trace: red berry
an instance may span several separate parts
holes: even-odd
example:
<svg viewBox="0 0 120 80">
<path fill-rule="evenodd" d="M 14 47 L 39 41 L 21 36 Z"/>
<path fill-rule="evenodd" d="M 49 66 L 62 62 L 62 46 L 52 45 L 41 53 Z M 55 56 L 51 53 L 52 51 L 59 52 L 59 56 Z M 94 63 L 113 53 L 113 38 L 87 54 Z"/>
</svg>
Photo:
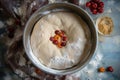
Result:
<svg viewBox="0 0 120 80">
<path fill-rule="evenodd" d="M 104 3 L 102 2 L 100 2 L 98 3 L 99 7 L 103 7 L 102 8 L 104 7 Z"/>
<path fill-rule="evenodd" d="M 90 1 L 91 5 L 93 5 L 95 3 L 92 1 Z"/>
<path fill-rule="evenodd" d="M 61 45 L 62 46 L 66 46 L 66 42 L 62 42 Z"/>
<path fill-rule="evenodd" d="M 53 44 L 57 45 L 58 43 L 58 41 L 57 40 L 53 40 Z"/>
<path fill-rule="evenodd" d="M 63 41 L 67 41 L 67 37 L 65 36 L 63 36 L 62 39 Z"/>
<path fill-rule="evenodd" d="M 50 37 L 50 41 L 53 41 L 55 39 L 52 37 Z"/>
<path fill-rule="evenodd" d="M 101 1 L 99 0 L 92 0 L 97 3 Z"/>
<path fill-rule="evenodd" d="M 103 8 L 101 7 L 96 8 L 99 10 Z"/>
<path fill-rule="evenodd" d="M 101 8 L 99 9 L 98 10 L 99 13 L 103 13 L 104 10 Z"/>
<path fill-rule="evenodd" d="M 97 4 L 95 2 L 93 5 L 92 3 L 92 8 L 95 8 L 93 9 L 97 8 Z"/>
<path fill-rule="evenodd" d="M 88 1 L 86 4 L 86 7 L 90 7 L 91 5 L 90 1 L 89 3 Z"/>
<path fill-rule="evenodd" d="M 59 34 L 61 37 L 65 35 L 65 31 L 61 30 L 61 32 Z"/>
<path fill-rule="evenodd" d="M 110 66 L 106 69 L 108 70 L 106 71 L 113 72 L 113 70 L 112 66 Z"/>
<path fill-rule="evenodd" d="M 93 14 L 97 14 L 97 9 L 93 9 L 92 12 Z"/>
<path fill-rule="evenodd" d="M 37 74 L 41 74 L 42 72 L 40 69 L 36 68 L 35 71 Z"/>
<path fill-rule="evenodd" d="M 94 9 L 91 7 L 90 6 L 90 10 L 92 13 Z"/>
<path fill-rule="evenodd" d="M 61 31 L 57 30 L 56 29 L 55 34 L 59 34 L 60 32 Z"/>
<path fill-rule="evenodd" d="M 65 31 L 63 30 L 60 31 L 64 34 L 65 34 Z"/>
</svg>

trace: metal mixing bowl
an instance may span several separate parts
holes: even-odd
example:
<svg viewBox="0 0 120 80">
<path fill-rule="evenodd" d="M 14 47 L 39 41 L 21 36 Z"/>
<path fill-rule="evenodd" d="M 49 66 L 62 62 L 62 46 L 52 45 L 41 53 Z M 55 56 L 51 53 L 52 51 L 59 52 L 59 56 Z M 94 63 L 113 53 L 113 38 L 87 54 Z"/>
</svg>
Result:
<svg viewBox="0 0 120 80">
<path fill-rule="evenodd" d="M 39 9 L 31 16 L 26 25 L 24 32 L 23 38 L 24 46 L 26 53 L 29 58 L 33 63 L 36 66 L 40 69 L 48 73 L 59 75 L 64 75 L 68 74 L 73 73 L 80 70 L 87 65 L 90 60 L 94 54 L 97 46 L 97 34 L 95 26 L 93 21 L 89 14 L 81 8 L 75 5 L 68 3 L 52 3 L 54 4 L 49 4 Z M 31 48 L 30 41 L 31 33 L 35 24 L 41 17 L 45 15 L 53 12 L 57 12 L 58 11 L 67 11 L 72 12 L 77 14 L 87 23 L 88 27 L 88 28 L 90 31 L 91 38 L 90 39 L 92 40 L 90 40 L 92 44 L 90 50 L 86 53 L 88 54 L 83 54 L 82 60 L 75 66 L 67 69 L 61 70 L 52 69 L 47 67 L 40 63 L 40 62 L 37 58 L 33 53 Z"/>
</svg>

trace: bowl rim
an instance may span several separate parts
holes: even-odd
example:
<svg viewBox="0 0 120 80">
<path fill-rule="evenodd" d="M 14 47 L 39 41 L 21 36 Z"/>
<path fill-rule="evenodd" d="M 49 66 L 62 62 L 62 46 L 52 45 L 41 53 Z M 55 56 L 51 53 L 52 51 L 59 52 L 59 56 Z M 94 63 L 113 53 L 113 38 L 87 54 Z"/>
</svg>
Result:
<svg viewBox="0 0 120 80">
<path fill-rule="evenodd" d="M 65 75 L 73 73 L 78 71 L 82 69 L 89 63 L 92 58 L 92 56 L 93 58 L 95 54 L 97 49 L 98 41 L 98 37 L 97 30 L 95 26 L 94 22 L 92 18 L 88 13 L 88 12 L 78 6 L 75 5 L 70 3 L 58 2 L 60 3 L 54 3 L 48 4 L 40 8 L 34 13 L 33 14 L 29 19 L 26 24 L 23 35 L 23 43 L 25 50 L 26 53 L 28 57 L 34 65 L 43 71 L 44 71 L 51 74 L 60 75 Z M 29 49 L 28 48 L 28 44 L 26 47 L 26 35 L 27 27 L 29 24 L 30 20 L 34 17 L 35 13 L 39 12 L 40 10 L 46 7 L 48 7 L 56 4 L 63 5 L 67 5 L 77 8 L 81 9 L 81 11 L 82 11 L 88 16 L 91 21 L 95 31 L 95 38 L 96 38 L 94 50 L 92 52 L 93 54 L 89 56 L 89 57 L 85 63 L 80 67 L 73 70 L 69 69 L 67 70 L 69 71 L 63 70 L 62 71 L 60 70 L 48 69 L 46 66 L 46 69 L 44 65 L 40 67 L 38 64 L 35 63 L 38 63 L 31 58 L 31 55 L 30 55 L 28 50 L 31 50 Z M 32 56 L 34 56 L 33 54 Z"/>
</svg>

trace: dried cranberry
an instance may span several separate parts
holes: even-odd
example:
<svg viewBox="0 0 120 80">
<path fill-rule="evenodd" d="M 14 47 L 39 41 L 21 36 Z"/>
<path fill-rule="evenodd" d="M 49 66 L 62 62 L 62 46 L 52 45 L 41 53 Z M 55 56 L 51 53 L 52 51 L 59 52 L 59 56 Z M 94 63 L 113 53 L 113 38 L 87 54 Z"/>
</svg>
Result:
<svg viewBox="0 0 120 80">
<path fill-rule="evenodd" d="M 103 67 L 101 67 L 97 70 L 100 72 L 105 72 L 105 68 Z"/>
<path fill-rule="evenodd" d="M 92 8 L 95 8 L 93 9 L 97 8 L 97 4 L 95 2 L 93 5 L 92 3 Z"/>
<path fill-rule="evenodd" d="M 103 13 L 104 10 L 101 8 L 99 9 L 98 10 L 99 13 Z"/>
<path fill-rule="evenodd" d="M 104 3 L 102 2 L 97 3 L 100 5 L 98 6 L 103 8 L 104 7 Z"/>
<path fill-rule="evenodd" d="M 91 7 L 90 6 L 90 11 L 93 12 L 93 8 Z"/>
<path fill-rule="evenodd" d="M 93 9 L 92 12 L 93 14 L 97 14 L 97 9 Z"/>
<path fill-rule="evenodd" d="M 52 37 L 50 37 L 50 41 L 53 41 L 55 39 Z"/>
<path fill-rule="evenodd" d="M 97 3 L 101 1 L 99 0 L 92 0 Z"/>
<path fill-rule="evenodd" d="M 106 71 L 113 72 L 113 70 L 112 66 L 110 66 L 106 69 L 108 70 Z"/>
<path fill-rule="evenodd" d="M 91 1 L 90 2 L 92 6 L 95 2 Z"/>
<path fill-rule="evenodd" d="M 103 8 L 101 7 L 96 8 L 99 10 Z"/>
<path fill-rule="evenodd" d="M 56 30 L 55 33 L 56 34 L 58 35 L 60 32 L 59 30 Z"/>
<path fill-rule="evenodd" d="M 65 31 L 63 30 L 60 31 L 64 34 L 65 34 Z"/>
<path fill-rule="evenodd" d="M 66 46 L 66 42 L 62 42 L 61 45 L 62 46 Z"/>
<path fill-rule="evenodd" d="M 35 71 L 37 74 L 41 74 L 41 70 L 37 68 L 36 67 Z"/>
<path fill-rule="evenodd" d="M 86 7 L 90 7 L 91 5 L 90 1 L 89 3 L 88 1 L 86 4 Z"/>
<path fill-rule="evenodd" d="M 63 36 L 62 39 L 63 41 L 67 41 L 67 37 L 65 36 Z"/>
<path fill-rule="evenodd" d="M 57 45 L 59 43 L 57 42 L 59 41 L 55 40 L 54 39 L 53 44 Z"/>
</svg>

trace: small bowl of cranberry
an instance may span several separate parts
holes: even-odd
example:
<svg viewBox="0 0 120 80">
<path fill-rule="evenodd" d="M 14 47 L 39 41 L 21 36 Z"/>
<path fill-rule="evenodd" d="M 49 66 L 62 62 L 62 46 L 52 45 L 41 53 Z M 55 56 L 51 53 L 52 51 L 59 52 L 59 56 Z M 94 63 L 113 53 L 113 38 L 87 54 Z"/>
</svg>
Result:
<svg viewBox="0 0 120 80">
<path fill-rule="evenodd" d="M 88 11 L 90 11 L 90 13 L 94 14 L 94 15 L 103 13 L 104 11 L 104 2 L 100 0 L 91 0 L 87 1 L 85 5 Z"/>
</svg>

